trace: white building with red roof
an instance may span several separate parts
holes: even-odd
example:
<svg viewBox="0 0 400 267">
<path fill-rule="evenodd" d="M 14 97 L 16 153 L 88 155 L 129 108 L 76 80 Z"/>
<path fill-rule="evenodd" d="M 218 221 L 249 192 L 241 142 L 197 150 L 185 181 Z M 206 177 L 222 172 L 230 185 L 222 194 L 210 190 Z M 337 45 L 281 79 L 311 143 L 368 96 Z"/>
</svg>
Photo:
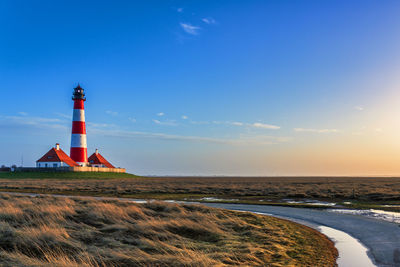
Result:
<svg viewBox="0 0 400 267">
<path fill-rule="evenodd" d="M 46 154 L 36 161 L 36 168 L 48 168 L 69 167 L 79 167 L 80 165 L 69 157 L 60 147 L 58 142 L 55 147 L 50 149 Z M 105 159 L 98 151 L 96 148 L 96 152 L 91 155 L 88 160 L 89 162 L 89 167 L 102 168 L 116 168 L 112 164 Z"/>
<path fill-rule="evenodd" d="M 58 143 L 57 143 L 55 147 L 50 149 L 45 155 L 38 160 L 36 162 L 36 167 L 41 168 L 47 168 L 66 167 L 73 167 L 80 166 L 80 165 L 70 158 L 60 147 Z"/>
<path fill-rule="evenodd" d="M 89 161 L 90 166 L 94 167 L 107 168 L 115 168 L 112 164 L 107 161 L 98 151 L 98 149 L 96 149 L 95 153 L 93 153 L 88 159 L 88 163 Z"/>
</svg>

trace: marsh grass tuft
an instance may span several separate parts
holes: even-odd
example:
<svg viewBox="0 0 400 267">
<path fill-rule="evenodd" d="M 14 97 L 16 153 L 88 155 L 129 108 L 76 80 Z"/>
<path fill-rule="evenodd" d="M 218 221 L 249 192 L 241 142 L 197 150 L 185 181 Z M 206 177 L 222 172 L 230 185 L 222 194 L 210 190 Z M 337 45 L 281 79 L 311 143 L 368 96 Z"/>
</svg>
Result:
<svg viewBox="0 0 400 267">
<path fill-rule="evenodd" d="M 158 202 L 139 204 L 127 202 L 44 197 L 13 196 L 2 194 L 0 198 L 0 261 L 5 266 L 224 266 L 228 265 L 243 266 L 296 266 L 302 265 L 313 266 L 334 266 L 337 253 L 331 242 L 319 233 L 309 228 L 287 221 L 271 217 L 209 208 L 197 205 L 182 205 Z"/>
</svg>

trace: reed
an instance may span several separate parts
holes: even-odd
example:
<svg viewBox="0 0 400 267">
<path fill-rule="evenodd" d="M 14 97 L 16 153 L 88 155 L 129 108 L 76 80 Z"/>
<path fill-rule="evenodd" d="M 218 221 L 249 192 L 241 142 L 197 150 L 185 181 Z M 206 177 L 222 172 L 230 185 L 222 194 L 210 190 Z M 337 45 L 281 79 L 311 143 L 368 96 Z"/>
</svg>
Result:
<svg viewBox="0 0 400 267">
<path fill-rule="evenodd" d="M 90 200 L 79 198 L 31 197 L 0 194 L 0 260 L 3 266 L 225 266 L 230 265 L 243 266 L 334 266 L 337 252 L 330 240 L 314 230 L 285 220 L 259 215 L 209 208 L 198 205 L 183 205 L 159 202 L 149 202 L 142 204 L 118 201 L 110 201 Z"/>
</svg>

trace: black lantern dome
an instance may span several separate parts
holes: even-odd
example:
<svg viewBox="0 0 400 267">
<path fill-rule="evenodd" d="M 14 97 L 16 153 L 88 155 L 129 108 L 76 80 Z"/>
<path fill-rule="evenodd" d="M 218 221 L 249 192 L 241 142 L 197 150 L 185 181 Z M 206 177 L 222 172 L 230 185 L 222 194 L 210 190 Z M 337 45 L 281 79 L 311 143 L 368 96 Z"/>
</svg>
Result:
<svg viewBox="0 0 400 267">
<path fill-rule="evenodd" d="M 73 98 L 71 99 L 76 100 L 84 100 L 84 101 L 86 100 L 85 96 L 84 89 L 80 87 L 79 82 L 78 85 L 76 88 L 74 88 Z"/>
</svg>

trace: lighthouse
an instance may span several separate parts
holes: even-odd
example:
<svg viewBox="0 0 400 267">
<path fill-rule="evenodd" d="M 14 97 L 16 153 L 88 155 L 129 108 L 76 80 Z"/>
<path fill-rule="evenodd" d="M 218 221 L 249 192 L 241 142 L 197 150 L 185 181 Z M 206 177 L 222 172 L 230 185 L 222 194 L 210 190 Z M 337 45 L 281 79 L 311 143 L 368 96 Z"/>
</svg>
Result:
<svg viewBox="0 0 400 267">
<path fill-rule="evenodd" d="M 117 168 L 104 158 L 97 150 L 88 159 L 87 148 L 87 144 L 85 120 L 84 102 L 86 101 L 84 90 L 79 84 L 74 89 L 72 100 L 74 101 L 71 140 L 70 157 L 61 149 L 58 143 L 39 159 L 36 162 L 36 171 L 43 171 L 43 168 L 53 168 L 57 171 L 86 172 L 102 172 L 125 173 L 127 169 L 121 168 Z"/>
<path fill-rule="evenodd" d="M 88 164 L 87 146 L 86 129 L 85 122 L 84 101 L 86 101 L 84 90 L 79 84 L 74 90 L 72 99 L 74 102 L 73 115 L 72 128 L 71 141 L 70 158 L 81 166 L 87 166 Z"/>
</svg>

